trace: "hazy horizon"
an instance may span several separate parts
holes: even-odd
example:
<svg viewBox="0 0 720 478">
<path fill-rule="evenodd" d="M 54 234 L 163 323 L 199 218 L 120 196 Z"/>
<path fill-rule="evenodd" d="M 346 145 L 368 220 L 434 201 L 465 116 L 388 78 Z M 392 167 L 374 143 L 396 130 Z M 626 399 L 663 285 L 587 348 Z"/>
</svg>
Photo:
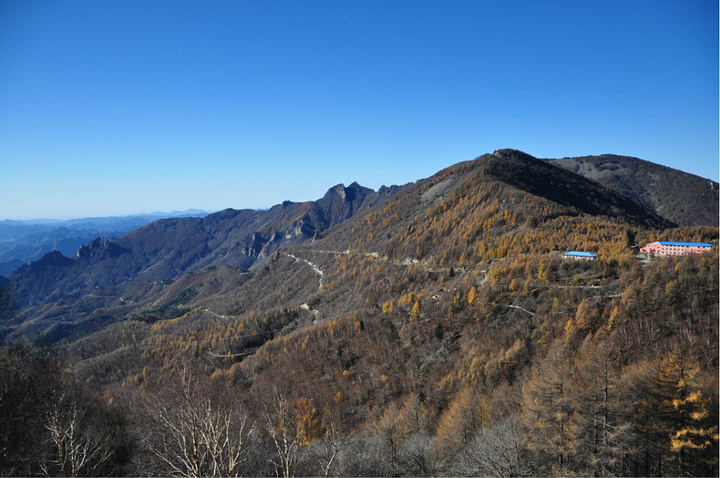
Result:
<svg viewBox="0 0 720 478">
<path fill-rule="evenodd" d="M 154 211 L 264 209 L 285 200 L 304 201 L 319 199 L 332 184 L 357 182 L 373 189 L 427 177 L 446 167 L 503 148 L 515 148 L 542 159 L 610 153 L 635 157 L 718 181 L 718 2 L 579 2 L 373 1 L 351 4 L 326 1 L 296 2 L 134 2 L 73 0 L 41 3 L 10 0 L 0 3 L 0 152 L 4 168 L 0 188 L 0 218 L 17 219 L 128 216 Z"/>
<path fill-rule="evenodd" d="M 208 215 L 227 209 L 249 209 L 261 211 L 266 210 L 287 200 L 288 199 L 280 199 L 275 202 L 265 207 L 243 207 L 229 206 L 212 210 L 208 210 L 197 208 L 190 208 L 182 210 L 175 209 L 166 211 L 150 211 L 130 212 L 126 214 L 112 214 L 97 216 L 50 217 L 12 218 L 0 218 L 0 222 L 7 221 L 13 221 L 27 223 L 51 223 L 55 222 L 60 223 L 76 220 L 88 220 L 98 218 L 103 218 L 145 216 L 165 216 L 170 217 L 177 215 L 189 214 Z M 319 197 L 300 199 L 292 202 L 299 202 L 314 201 L 322 198 L 322 193 Z M 327 186 L 326 191 L 331 189 L 338 184 Z M 409 182 L 414 182 L 426 178 L 418 178 Z M 353 183 L 339 183 L 347 186 Z M 379 187 L 396 185 L 386 185 L 384 184 Z M 376 191 L 380 188 L 370 188 Z M 367 187 L 363 183 L 359 186 Z M 545 158 L 548 159 L 560 159 L 558 158 Z"/>
<path fill-rule="evenodd" d="M 158 211 L 134 213 L 119 215 L 97 216 L 73 217 L 62 218 L 46 217 L 37 217 L 25 219 L 4 218 L 0 218 L 0 222 L 44 223 L 63 223 L 71 221 L 77 221 L 97 219 L 103 219 L 131 217 L 142 217 L 146 216 L 150 217 L 157 216 L 165 216 L 189 214 L 196 214 L 207 215 L 219 211 L 208 211 L 191 208 L 183 211 Z"/>
</svg>

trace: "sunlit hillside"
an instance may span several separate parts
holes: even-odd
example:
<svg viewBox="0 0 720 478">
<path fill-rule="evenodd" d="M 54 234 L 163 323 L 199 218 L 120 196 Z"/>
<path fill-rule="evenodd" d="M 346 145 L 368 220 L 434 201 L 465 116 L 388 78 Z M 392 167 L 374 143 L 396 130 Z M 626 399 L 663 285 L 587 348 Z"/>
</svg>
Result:
<svg viewBox="0 0 720 478">
<path fill-rule="evenodd" d="M 718 472 L 718 228 L 707 226 L 680 226 L 616 190 L 518 151 L 503 150 L 454 166 L 415 183 L 374 193 L 355 185 L 342 195 L 329 191 L 322 206 L 304 204 L 263 223 L 265 256 L 249 251 L 254 231 L 233 212 L 224 212 L 243 233 L 211 215 L 205 222 L 188 220 L 150 225 L 162 262 L 150 254 L 147 229 L 118 241 L 88 247 L 86 268 L 55 256 L 13 275 L 15 300 L 24 305 L 6 324 L 5 336 L 16 343 L 2 348 L 0 423 L 7 424 L 0 438 L 0 469 L 3 474 L 326 476 L 715 476 Z M 656 239 L 713 243 L 711 252 L 676 257 L 642 256 L 638 248 Z M 76 277 L 97 277 L 107 282 L 85 291 Z M 592 252 L 595 260 L 564 258 L 566 251 Z M 161 242 L 183 236 L 182 249 Z M 106 278 L 106 271 L 130 271 L 131 275 Z M 292 231 L 310 224 L 314 227 L 293 237 Z"/>
</svg>

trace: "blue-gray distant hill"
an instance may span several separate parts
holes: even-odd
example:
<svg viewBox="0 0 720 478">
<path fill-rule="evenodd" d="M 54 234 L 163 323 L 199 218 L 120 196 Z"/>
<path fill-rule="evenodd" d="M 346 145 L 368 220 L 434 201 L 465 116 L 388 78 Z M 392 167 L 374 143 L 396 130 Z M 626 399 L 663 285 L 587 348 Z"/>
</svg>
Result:
<svg viewBox="0 0 720 478">
<path fill-rule="evenodd" d="M 169 212 L 155 212 L 141 215 L 110 217 L 95 217 L 65 220 L 55 220 L 47 219 L 20 221 L 10 220 L 0 221 L 0 275 L 7 276 L 24 264 L 38 260 L 50 251 L 58 251 L 68 257 L 74 255 L 83 246 L 99 237 L 120 237 L 135 229 L 158 220 L 173 217 L 204 217 L 208 213 L 198 210 Z"/>
</svg>

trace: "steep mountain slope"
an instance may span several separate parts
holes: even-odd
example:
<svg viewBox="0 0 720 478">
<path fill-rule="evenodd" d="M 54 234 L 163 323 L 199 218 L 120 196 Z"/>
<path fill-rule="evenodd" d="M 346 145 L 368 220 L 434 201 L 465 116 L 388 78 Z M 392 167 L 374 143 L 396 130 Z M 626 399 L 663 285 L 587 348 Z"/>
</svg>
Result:
<svg viewBox="0 0 720 478">
<path fill-rule="evenodd" d="M 23 330 L 54 346 L 41 349 L 53 361 L 71 365 L 76 382 L 100 392 L 127 422 L 137 442 L 124 474 L 170 474 L 164 456 L 153 454 L 172 432 L 166 411 L 232 413 L 258 426 L 243 457 L 243 474 L 257 476 L 280 474 L 274 439 L 297 443 L 290 476 L 485 476 L 489 475 L 572 476 L 713 476 L 717 475 L 718 278 L 717 227 L 678 227 L 600 184 L 517 151 L 503 150 L 452 167 L 386 195 L 369 208 L 344 209 L 350 217 L 300 243 L 276 248 L 249 270 L 228 265 L 194 268 L 171 280 L 136 280 L 38 306 Z M 632 247 L 655 239 L 699 240 L 717 245 L 709 254 L 638 261 Z M 68 262 L 114 260 L 131 255 L 137 238 L 122 244 L 98 240 L 72 260 L 56 253 L 43 259 L 48 270 L 62 270 Z M 190 238 L 210 228 L 174 222 L 151 226 Z M 291 204 L 276 206 L 283 237 L 291 237 L 297 216 L 284 216 Z M 599 253 L 596 261 L 564 260 L 558 252 L 572 248 Z M 216 225 L 214 251 L 234 233 Z M 331 208 L 309 209 L 304 217 L 329 217 Z M 139 249 L 167 256 L 161 245 Z M 329 201 L 343 196 L 330 190 Z M 229 220 L 240 214 L 226 210 Z"/>
<path fill-rule="evenodd" d="M 54 250 L 40 260 L 20 268 L 11 276 L 22 318 L 33 318 L 33 329 L 42 328 L 40 323 L 49 324 L 58 319 L 71 322 L 87 318 L 89 312 L 97 311 L 91 303 L 97 302 L 105 309 L 105 301 L 85 300 L 88 296 L 95 297 L 101 289 L 102 295 L 119 299 L 125 296 L 123 289 L 141 283 L 154 284 L 172 281 L 189 271 L 197 271 L 210 266 L 230 266 L 243 269 L 259 267 L 279 248 L 295 245 L 319 235 L 326 229 L 351 217 L 359 211 L 367 209 L 395 189 L 385 188 L 376 193 L 355 183 L 347 187 L 340 185 L 331 188 L 322 199 L 314 202 L 294 203 L 287 201 L 266 211 L 228 209 L 202 218 L 179 218 L 156 221 L 117 239 L 98 238 L 80 249 L 75 256 L 68 258 Z M 156 289 L 147 286 L 148 293 Z"/>
<path fill-rule="evenodd" d="M 670 221 L 682 226 L 718 226 L 718 183 L 704 178 L 636 158 L 606 154 L 598 156 L 590 156 L 544 160 L 591 179 L 626 196 Z"/>
<path fill-rule="evenodd" d="M 358 249 L 400 260 L 423 260 L 438 266 L 456 262 L 463 265 L 474 258 L 486 261 L 512 255 L 582 248 L 593 252 L 630 254 L 634 234 L 626 227 L 665 228 L 672 224 L 625 197 L 590 180 L 516 150 L 501 150 L 454 166 L 412 185 L 382 189 L 376 193 L 355 183 L 347 187 L 340 185 L 330 189 L 319 201 L 300 203 L 285 202 L 266 211 L 226 210 L 201 218 L 179 218 L 156 221 L 115 240 L 100 238 L 81 248 L 76 256 L 68 259 L 56 252 L 18 270 L 12 277 L 25 323 L 15 333 L 49 327 L 55 321 L 92 323 L 97 328 L 132 309 L 123 299 L 130 294 L 135 298 L 135 310 L 157 301 L 158 285 L 170 283 L 187 272 L 198 271 L 210 266 L 228 266 L 249 270 L 265 264 L 276 251 L 312 240 L 329 250 Z M 596 222 L 576 220 L 585 216 L 615 222 L 615 238 L 591 238 Z M 348 221 L 359 213 L 366 213 L 362 223 Z M 323 241 L 323 233 L 340 224 L 340 228 Z M 118 310 L 108 313 L 108 302 L 114 300 Z M 146 296 L 137 296 L 137 290 L 143 290 Z M 149 284 L 139 289 L 135 284 Z"/>
<path fill-rule="evenodd" d="M 345 224 L 333 239 L 335 248 L 353 248 L 369 251 L 381 251 L 396 259 L 410 258 L 429 261 L 436 265 L 451 262 L 463 263 L 474 259 L 487 260 L 522 254 L 574 249 L 582 249 L 598 253 L 630 254 L 634 243 L 633 228 L 661 229 L 671 227 L 671 223 L 614 191 L 564 169 L 555 167 L 519 151 L 502 150 L 448 168 L 406 190 L 387 206 L 368 213 L 365 218 L 365 230 L 359 234 L 357 225 Z M 599 220 L 612 225 L 619 231 L 615 238 L 596 237 L 592 231 Z"/>
<path fill-rule="evenodd" d="M 249 268 L 266 258 L 280 247 L 294 245 L 310 238 L 325 229 L 346 219 L 380 197 L 369 189 L 354 184 L 346 188 L 342 184 L 332 189 L 321 199 L 315 202 L 297 203 L 287 202 L 264 211 L 230 209 L 201 218 L 176 218 L 157 221 L 142 227 L 116 239 L 99 238 L 82 247 L 74 257 L 60 260 L 56 251 L 41 260 L 20 269 L 13 276 L 13 280 L 22 285 L 20 296 L 40 297 L 52 292 L 37 284 L 36 277 L 42 276 L 48 263 L 56 267 L 55 272 L 63 275 L 56 285 L 61 295 L 85 294 L 97 287 L 112 287 L 130 279 L 136 281 L 157 281 L 170 280 L 187 271 L 196 270 L 212 265 L 230 265 L 243 268 Z"/>
<path fill-rule="evenodd" d="M 647 227 L 658 227 L 671 224 L 643 208 L 639 208 L 625 197 L 610 190 L 598 186 L 595 182 L 586 180 L 584 177 L 567 174 L 563 171 L 556 168 L 548 168 L 544 162 L 521 152 L 512 150 L 501 150 L 495 152 L 491 158 L 483 157 L 480 161 L 483 174 L 517 188 L 567 207 L 575 208 L 579 214 L 586 214 L 612 217 L 635 225 Z"/>
</svg>

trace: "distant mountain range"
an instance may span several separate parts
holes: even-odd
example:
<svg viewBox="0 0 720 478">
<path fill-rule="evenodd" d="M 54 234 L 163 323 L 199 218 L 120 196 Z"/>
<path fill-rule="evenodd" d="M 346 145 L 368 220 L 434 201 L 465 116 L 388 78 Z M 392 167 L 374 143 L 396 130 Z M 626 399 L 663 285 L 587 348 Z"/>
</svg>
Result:
<svg viewBox="0 0 720 478">
<path fill-rule="evenodd" d="M 38 260 L 20 267 L 10 275 L 24 320 L 33 319 L 31 329 L 39 331 L 57 321 L 72 322 L 131 313 L 139 304 L 157 300 L 155 284 L 169 284 L 186 275 L 213 267 L 232 267 L 239 271 L 257 270 L 268 263 L 277 251 L 321 240 L 334 250 L 346 250 L 361 237 L 371 237 L 372 250 L 382 250 L 385 254 L 439 261 L 438 252 L 461 254 L 459 235 L 473 237 L 479 233 L 475 225 L 487 220 L 487 244 L 506 236 L 514 238 L 493 255 L 512 247 L 519 251 L 526 246 L 512 246 L 519 236 L 512 232 L 520 223 L 533 230 L 558 217 L 600 217 L 635 228 L 662 230 L 681 224 L 717 226 L 718 183 L 633 158 L 610 156 L 541 160 L 515 150 L 500 150 L 443 170 L 430 178 L 402 186 L 383 187 L 377 192 L 357 184 L 333 186 L 321 200 L 297 203 L 288 201 L 263 211 L 229 209 L 202 217 L 180 217 L 149 221 L 150 216 L 67 222 L 51 228 L 47 225 L 0 224 L 5 238 L 17 235 L 21 227 L 47 229 L 14 241 L 26 244 L 25 250 L 41 253 L 40 244 L 53 244 L 52 249 Z M 444 203 L 445 217 L 454 217 L 438 235 L 436 213 L 426 213 Z M 104 297 L 134 297 L 133 305 L 124 300 L 116 302 L 117 310 L 108 309 L 107 301 L 92 299 L 100 289 Z M 107 230 L 119 231 L 141 225 L 127 234 L 97 234 L 98 222 Z M 377 226 L 371 219 L 384 216 L 392 204 L 397 212 Z M 364 224 L 355 218 L 367 216 Z M 446 212 L 451 203 L 455 213 Z M 77 244 L 93 235 L 84 245 Z"/>
<path fill-rule="evenodd" d="M 369 208 L 381 198 L 390 194 L 395 189 L 385 188 L 377 193 L 354 182 L 351 186 L 338 185 L 330 189 L 319 201 L 298 203 L 286 201 L 267 210 L 237 210 L 229 209 L 202 217 L 169 218 L 152 222 L 118 238 L 110 239 L 100 237 L 79 248 L 75 255 L 67 257 L 57 250 L 47 254 L 39 260 L 19 268 L 12 277 L 29 279 L 20 281 L 36 292 L 29 295 L 39 297 L 49 292 L 60 296 L 86 294 L 98 287 L 111 287 L 127 281 L 165 281 L 174 279 L 185 272 L 199 270 L 205 267 L 226 265 L 247 269 L 267 259 L 281 247 L 291 247 L 321 234 L 324 230 L 349 218 L 358 212 Z M 53 271 L 66 278 L 57 283 L 43 285 L 43 280 L 28 280 L 32 277 Z"/>
<path fill-rule="evenodd" d="M 65 220 L 44 219 L 28 220 L 0 220 L 0 275 L 8 275 L 24 264 L 37 260 L 49 252 L 56 250 L 67 256 L 74 255 L 80 247 L 101 236 L 108 237 L 119 237 L 139 227 L 161 219 L 173 217 L 204 217 L 208 212 L 192 209 L 187 211 L 162 212 L 116 217 L 95 217 Z"/>
<path fill-rule="evenodd" d="M 373 190 L 356 184 L 333 186 L 317 201 L 282 203 L 264 211 L 228 209 L 201 217 L 165 218 L 116 237 L 97 236 L 67 256 L 56 249 L 0 279 L 0 343 L 0 382 L 8 391 L 0 415 L 10 428 L 0 437 L 0 468 L 8 475 L 29 475 L 39 458 L 58 455 L 48 433 L 49 410 L 89 410 L 79 425 L 80 437 L 106 437 L 121 464 L 103 474 L 132 476 L 211 473 L 177 467 L 167 458 L 191 456 L 175 446 L 205 436 L 205 451 L 236 433 L 243 439 L 241 423 L 256 423 L 241 457 L 244 475 L 279 476 L 277 439 L 293 444 L 296 467 L 282 474 L 301 476 L 718 476 L 717 418 L 718 388 L 718 183 L 632 158 L 609 156 L 542 160 L 517 150 L 503 149 L 457 164 L 412 183 Z M 652 241 L 712 242 L 711 251 L 686 256 L 646 257 L 638 248 Z M 565 259 L 566 250 L 595 253 L 593 260 Z"/>
</svg>

